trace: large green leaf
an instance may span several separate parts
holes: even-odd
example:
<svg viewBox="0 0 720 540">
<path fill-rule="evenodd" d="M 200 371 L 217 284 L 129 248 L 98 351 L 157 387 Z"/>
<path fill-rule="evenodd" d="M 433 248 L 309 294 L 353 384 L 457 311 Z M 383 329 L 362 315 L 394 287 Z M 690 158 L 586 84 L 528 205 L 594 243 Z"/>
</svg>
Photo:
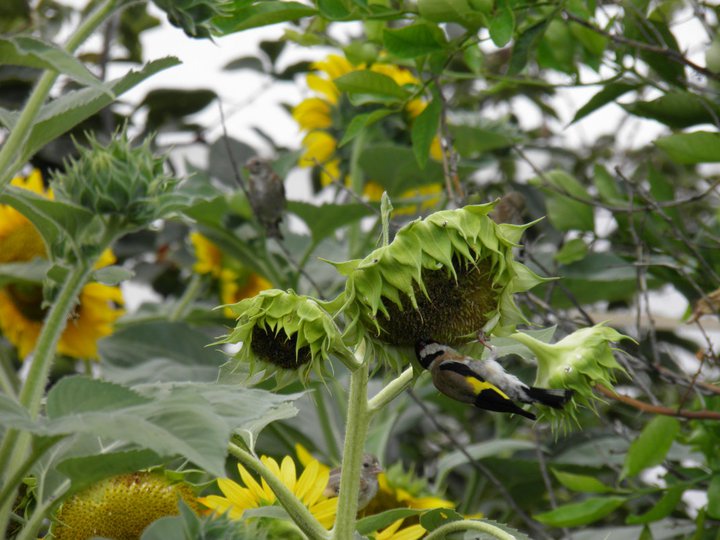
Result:
<svg viewBox="0 0 720 540">
<path fill-rule="evenodd" d="M 467 27 L 472 27 L 482 24 L 484 14 L 476 9 L 474 3 L 471 7 L 469 0 L 418 0 L 418 9 L 422 17 L 427 20 L 435 22 L 454 22 Z M 485 14 L 489 14 L 490 8 L 489 6 Z"/>
<path fill-rule="evenodd" d="M 473 126 L 460 124 L 450 126 L 450 131 L 453 137 L 457 151 L 464 157 L 477 158 L 488 152 L 511 147 L 522 140 L 522 136 L 512 131 L 507 127 L 502 125 L 494 126 Z"/>
<path fill-rule="evenodd" d="M 716 162 L 720 162 L 720 133 L 703 131 L 698 131 L 690 133 L 685 133 L 677 134 L 655 140 L 653 143 L 666 152 L 671 159 L 677 163 L 682 164 L 692 164 Z"/>
<path fill-rule="evenodd" d="M 581 202 L 584 200 L 592 200 L 581 183 L 567 172 L 560 170 L 554 170 L 532 180 L 533 184 L 541 186 L 547 194 L 546 205 L 549 219 L 555 228 L 561 231 L 577 230 L 584 231 L 594 231 L 594 218 L 593 207 L 588 203 Z"/>
<path fill-rule="evenodd" d="M 92 87 L 98 91 L 107 94 L 111 99 L 114 93 L 88 70 L 82 62 L 66 51 L 52 44 L 47 43 L 31 36 L 16 36 L 7 38 L 0 37 L 0 64 L 17 65 L 55 71 L 68 76 L 81 84 Z"/>
<path fill-rule="evenodd" d="M 428 161 L 432 143 L 438 132 L 442 107 L 442 103 L 440 99 L 435 97 L 415 120 L 412 126 L 411 135 L 413 150 L 418 164 L 420 168 L 424 169 Z"/>
<path fill-rule="evenodd" d="M 367 177 L 381 185 L 388 193 L 391 198 L 399 195 L 409 189 L 440 181 L 443 177 L 442 165 L 434 161 L 429 161 L 424 169 L 420 168 L 415 157 L 413 150 L 407 147 L 384 144 L 386 145 L 369 146 L 364 149 L 360 157 L 360 165 Z"/>
<path fill-rule="evenodd" d="M 134 324 L 120 329 L 99 342 L 98 347 L 103 375 L 113 381 L 126 384 L 130 383 L 170 381 L 213 381 L 217 379 L 219 368 L 226 359 L 224 355 L 214 347 L 208 347 L 212 337 L 181 322 L 154 321 L 145 323 Z"/>
<path fill-rule="evenodd" d="M 23 159 L 27 160 L 41 148 L 64 133 L 109 105 L 113 102 L 113 98 L 102 91 L 94 88 L 86 88 L 76 91 L 70 92 L 43 106 L 33 127 L 24 150 Z M 122 77 L 105 84 L 118 97 L 151 76 L 160 71 L 179 64 L 179 60 L 173 57 L 168 57 L 150 62 L 138 71 L 132 70 Z"/>
<path fill-rule="evenodd" d="M 504 47 L 512 38 L 515 25 L 515 15 L 507 0 L 500 0 L 498 3 L 498 8 L 496 12 L 490 20 L 488 28 L 493 43 L 498 47 Z"/>
<path fill-rule="evenodd" d="M 539 21 L 524 29 L 516 40 L 513 49 L 508 71 L 508 75 L 516 75 L 520 73 L 529 61 L 531 52 L 536 48 L 551 21 L 554 17 L 550 16 Z"/>
<path fill-rule="evenodd" d="M 590 498 L 578 503 L 573 503 L 561 506 L 551 511 L 532 516 L 537 520 L 546 525 L 554 527 L 574 527 L 588 524 L 599 520 L 611 513 L 627 500 L 623 497 L 598 497 L 594 498 Z"/>
<path fill-rule="evenodd" d="M 680 429 L 680 424 L 676 418 L 667 416 L 656 416 L 645 426 L 640 434 L 631 444 L 627 454 L 621 477 L 631 477 L 635 476 L 645 469 L 662 463 Z"/>
<path fill-rule="evenodd" d="M 720 107 L 699 95 L 684 91 L 672 91 L 652 101 L 638 101 L 621 106 L 630 113 L 641 117 L 653 119 L 675 129 L 681 129 L 695 125 L 712 123 L 713 116 L 718 117 L 720 113 Z"/>
<path fill-rule="evenodd" d="M 383 118 L 393 113 L 393 110 L 389 109 L 381 108 L 368 113 L 364 113 L 353 116 L 349 124 L 346 129 L 344 134 L 338 145 L 341 147 L 349 142 L 362 132 Z"/>
<path fill-rule="evenodd" d="M 231 10 L 229 16 L 213 18 L 213 22 L 216 28 L 220 31 L 221 35 L 225 35 L 256 27 L 266 26 L 282 22 L 292 21 L 309 16 L 315 15 L 319 12 L 314 8 L 298 2 L 290 1 L 268 1 L 264 0 L 253 2 L 235 2 L 236 8 Z"/>
<path fill-rule="evenodd" d="M 659 500 L 646 512 L 640 515 L 630 515 L 626 520 L 626 524 L 645 524 L 658 521 L 670 515 L 675 509 L 680 502 L 683 494 L 687 486 L 682 485 L 678 485 L 669 488 Z"/>
<path fill-rule="evenodd" d="M 395 508 L 380 513 L 365 517 L 359 520 L 356 525 L 357 532 L 363 535 L 367 535 L 378 530 L 383 529 L 398 520 L 420 514 L 425 511 L 420 509 L 400 508 Z"/>
<path fill-rule="evenodd" d="M 0 287 L 8 283 L 28 283 L 41 284 L 45 277 L 50 267 L 50 263 L 46 259 L 36 258 L 29 262 L 0 264 Z"/>
<path fill-rule="evenodd" d="M 427 23 L 418 23 L 396 29 L 386 28 L 383 32 L 383 39 L 385 47 L 389 53 L 399 58 L 413 58 L 442 51 L 448 43 L 443 32 L 435 25 Z"/>
<path fill-rule="evenodd" d="M 288 210 L 297 215 L 305 222 L 310 229 L 314 243 L 318 243 L 323 239 L 331 235 L 340 228 L 373 214 L 372 209 L 360 204 L 324 204 L 319 206 L 299 201 L 290 201 L 288 205 Z"/>
<path fill-rule="evenodd" d="M 552 473 L 562 485 L 571 490 L 586 493 L 606 493 L 611 492 L 614 490 L 600 481 L 596 477 L 566 472 L 555 469 L 551 469 Z"/>
<path fill-rule="evenodd" d="M 571 124 L 576 122 L 626 93 L 638 88 L 637 84 L 621 82 L 614 82 L 606 85 L 576 112 L 571 123 Z"/>
</svg>

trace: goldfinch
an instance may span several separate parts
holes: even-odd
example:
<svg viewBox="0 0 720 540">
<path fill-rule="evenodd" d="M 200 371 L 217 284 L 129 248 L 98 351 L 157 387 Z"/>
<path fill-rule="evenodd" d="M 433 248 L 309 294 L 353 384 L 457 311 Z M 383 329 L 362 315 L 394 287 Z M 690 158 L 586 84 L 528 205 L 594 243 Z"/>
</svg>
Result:
<svg viewBox="0 0 720 540">
<path fill-rule="evenodd" d="M 535 415 L 519 407 L 514 401 L 530 404 L 540 404 L 559 409 L 572 398 L 572 391 L 563 389 L 545 389 L 528 386 L 515 376 L 507 373 L 496 360 L 494 352 L 485 360 L 478 360 L 465 356 L 448 346 L 434 341 L 421 341 L 416 344 L 416 353 L 420 364 L 431 372 L 433 383 L 440 392 L 458 401 L 472 404 L 481 409 L 492 411 L 518 414 L 532 420 L 536 419 Z"/>
<path fill-rule="evenodd" d="M 376 456 L 366 453 L 363 457 L 358 498 L 358 511 L 364 509 L 375 496 L 378 491 L 378 473 L 384 472 Z M 339 467 L 331 470 L 328 482 L 323 493 L 328 497 L 335 497 L 339 495 L 341 474 L 341 468 Z"/>
</svg>

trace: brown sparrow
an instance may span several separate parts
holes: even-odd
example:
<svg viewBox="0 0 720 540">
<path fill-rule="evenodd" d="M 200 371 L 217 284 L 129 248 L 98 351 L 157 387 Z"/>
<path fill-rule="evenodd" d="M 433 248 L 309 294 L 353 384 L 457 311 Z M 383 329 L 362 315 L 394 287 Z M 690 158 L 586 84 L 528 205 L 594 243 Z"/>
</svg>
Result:
<svg viewBox="0 0 720 540">
<path fill-rule="evenodd" d="M 363 456 L 358 499 L 358 512 L 366 507 L 369 503 L 376 495 L 379 487 L 377 475 L 384 471 L 379 463 L 378 458 L 372 454 L 366 453 Z M 331 470 L 327 485 L 323 493 L 328 497 L 335 497 L 339 495 L 341 474 L 341 468 L 339 467 Z"/>
<path fill-rule="evenodd" d="M 285 188 L 282 179 L 276 174 L 268 160 L 255 156 L 246 161 L 245 168 L 248 173 L 248 190 L 249 202 L 256 217 L 265 230 L 268 237 L 283 239 L 279 228 L 286 206 Z"/>
</svg>

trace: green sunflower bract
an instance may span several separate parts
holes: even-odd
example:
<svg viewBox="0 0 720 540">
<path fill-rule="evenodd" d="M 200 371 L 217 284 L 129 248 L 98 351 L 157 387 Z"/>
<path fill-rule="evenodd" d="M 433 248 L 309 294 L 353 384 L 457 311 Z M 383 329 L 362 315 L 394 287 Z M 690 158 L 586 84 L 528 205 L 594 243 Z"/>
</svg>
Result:
<svg viewBox="0 0 720 540">
<path fill-rule="evenodd" d="M 345 292 L 346 302 L 343 313 L 347 324 L 346 334 L 356 340 L 359 331 L 379 343 L 401 346 L 413 346 L 418 340 L 430 338 L 449 344 L 459 344 L 474 338 L 480 332 L 507 335 L 523 318 L 511 295 L 528 289 L 545 280 L 512 258 L 523 231 L 531 224 L 520 226 L 496 223 L 487 216 L 496 203 L 490 203 L 434 213 L 423 220 L 414 221 L 401 229 L 391 243 L 374 251 L 364 259 L 335 264 L 339 271 L 348 277 Z"/>
<path fill-rule="evenodd" d="M 340 332 L 330 315 L 319 302 L 310 297 L 298 295 L 294 292 L 268 289 L 251 298 L 245 299 L 229 307 L 238 318 L 236 327 L 221 343 L 243 343 L 242 347 L 235 357 L 237 361 L 249 363 L 251 375 L 260 367 L 264 370 L 263 378 L 268 378 L 277 373 L 278 384 L 298 379 L 298 373 L 302 381 L 307 382 L 312 371 L 322 378 L 326 373 L 325 365 L 332 354 L 348 365 L 354 365 L 355 361 L 351 352 L 343 343 Z"/>
</svg>

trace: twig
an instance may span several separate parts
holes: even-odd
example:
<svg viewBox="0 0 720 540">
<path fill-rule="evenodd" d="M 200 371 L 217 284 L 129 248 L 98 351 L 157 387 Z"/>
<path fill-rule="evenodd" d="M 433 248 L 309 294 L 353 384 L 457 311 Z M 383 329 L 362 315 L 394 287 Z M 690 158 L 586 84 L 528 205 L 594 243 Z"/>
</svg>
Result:
<svg viewBox="0 0 720 540">
<path fill-rule="evenodd" d="M 695 63 L 688 59 L 679 52 L 669 48 L 650 44 L 638 41 L 608 32 L 577 16 L 567 11 L 563 11 L 563 17 L 609 39 L 613 42 L 640 49 L 665 56 L 673 61 L 687 66 L 710 79 L 716 80 L 720 80 L 720 73 L 716 73 Z"/>
<path fill-rule="evenodd" d="M 655 405 L 651 405 L 625 395 L 619 394 L 598 383 L 594 388 L 607 397 L 614 400 L 630 406 L 640 411 L 652 414 L 694 419 L 711 420 L 720 420 L 720 412 L 706 410 L 694 411 Z"/>
<path fill-rule="evenodd" d="M 450 442 L 454 449 L 458 451 L 468 460 L 468 464 L 477 470 L 489 480 L 520 519 L 529 527 L 544 538 L 551 539 L 552 537 L 519 506 L 507 489 L 491 470 L 479 461 L 474 459 L 467 451 L 462 443 L 456 439 L 454 435 L 442 425 L 437 420 L 434 414 L 428 408 L 422 400 L 410 389 L 408 389 L 408 394 L 423 411 L 425 415 L 431 422 L 437 430 L 443 434 Z"/>
</svg>

